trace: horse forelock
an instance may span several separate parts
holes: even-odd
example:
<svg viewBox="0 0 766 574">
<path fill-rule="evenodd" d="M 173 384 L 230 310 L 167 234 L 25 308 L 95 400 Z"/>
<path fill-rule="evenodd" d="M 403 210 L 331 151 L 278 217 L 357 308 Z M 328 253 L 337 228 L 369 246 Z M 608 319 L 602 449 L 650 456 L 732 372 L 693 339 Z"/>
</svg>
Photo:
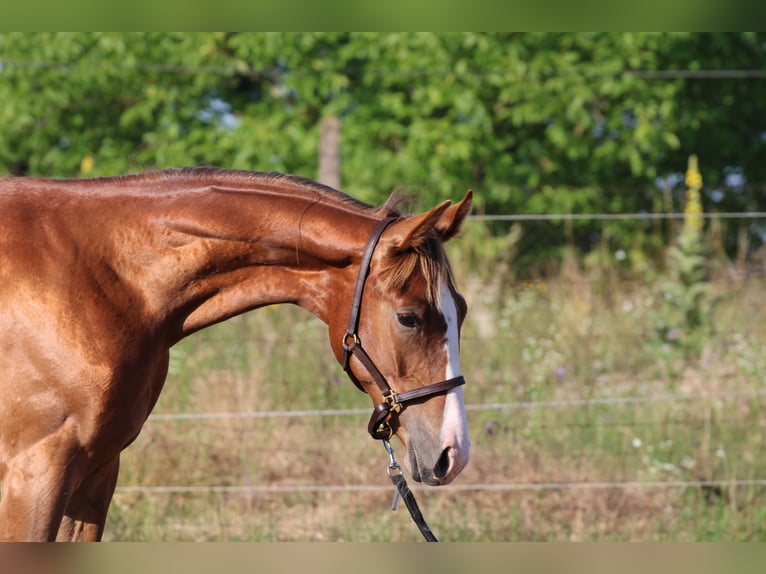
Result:
<svg viewBox="0 0 766 574">
<path fill-rule="evenodd" d="M 455 292 L 454 276 L 441 241 L 435 237 L 428 237 L 418 246 L 402 252 L 397 251 L 387 254 L 383 262 L 380 277 L 380 288 L 386 291 L 405 292 L 415 278 L 422 278 L 425 284 L 425 297 L 428 304 L 434 306 L 440 306 L 440 282 L 444 280 L 451 290 Z"/>
</svg>

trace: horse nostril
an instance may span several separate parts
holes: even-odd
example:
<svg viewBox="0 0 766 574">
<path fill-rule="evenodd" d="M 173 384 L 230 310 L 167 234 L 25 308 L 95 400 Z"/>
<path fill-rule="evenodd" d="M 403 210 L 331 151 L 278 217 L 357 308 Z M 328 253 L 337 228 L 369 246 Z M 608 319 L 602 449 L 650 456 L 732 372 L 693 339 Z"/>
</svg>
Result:
<svg viewBox="0 0 766 574">
<path fill-rule="evenodd" d="M 448 473 L 450 468 L 450 457 L 449 455 L 450 447 L 446 447 L 442 452 L 434 467 L 433 471 L 435 476 L 440 479 L 445 477 Z"/>
</svg>

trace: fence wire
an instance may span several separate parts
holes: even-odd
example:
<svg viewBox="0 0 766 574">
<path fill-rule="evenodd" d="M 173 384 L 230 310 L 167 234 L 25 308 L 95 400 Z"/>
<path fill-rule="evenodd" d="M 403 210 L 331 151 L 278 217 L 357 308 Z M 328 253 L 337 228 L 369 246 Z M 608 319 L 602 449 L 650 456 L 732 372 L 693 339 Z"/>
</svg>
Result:
<svg viewBox="0 0 766 574">
<path fill-rule="evenodd" d="M 614 397 L 561 399 L 563 400 L 503 402 L 465 405 L 466 411 L 495 410 L 505 410 L 602 405 L 616 405 L 699 400 L 766 396 L 766 389 L 752 389 L 725 391 L 708 393 Z M 184 413 L 160 413 L 150 415 L 148 421 L 183 421 L 229 419 L 296 418 L 361 415 L 371 413 L 369 408 L 355 408 L 353 409 L 321 409 L 299 410 Z"/>
<path fill-rule="evenodd" d="M 766 479 L 754 478 L 749 479 L 699 480 L 646 480 L 522 482 L 452 484 L 438 488 L 440 493 L 479 491 L 496 492 L 577 490 L 642 489 L 732 488 L 766 487 Z M 148 485 L 118 486 L 116 494 L 165 495 L 279 495 L 301 493 L 366 493 L 391 491 L 390 483 L 375 484 L 309 484 L 275 485 Z M 691 394 L 672 394 L 618 397 L 580 398 L 546 401 L 529 401 L 477 404 L 467 405 L 467 411 L 532 409 L 543 408 L 575 408 L 596 405 L 617 405 L 657 403 L 661 402 L 709 400 L 766 396 L 766 389 L 753 388 L 749 389 Z M 369 409 L 317 409 L 251 412 L 163 413 L 151 415 L 148 420 L 152 422 L 175 421 L 188 422 L 233 419 L 301 418 L 364 415 L 369 414 Z M 422 489 L 429 491 L 428 487 L 414 486 L 414 490 Z"/>
<path fill-rule="evenodd" d="M 536 214 L 505 214 L 469 215 L 467 219 L 473 221 L 503 221 L 520 222 L 527 221 L 596 220 L 602 221 L 617 220 L 683 220 L 687 215 L 683 213 L 665 213 L 657 212 L 647 213 L 596 213 L 592 214 L 582 213 Z M 766 212 L 759 211 L 757 212 L 706 212 L 694 214 L 694 218 L 709 219 L 766 219 Z"/>
<path fill-rule="evenodd" d="M 452 484 L 439 487 L 438 492 L 447 494 L 455 492 L 476 491 L 503 491 L 588 490 L 626 489 L 665 489 L 766 487 L 766 479 L 734 479 L 730 480 L 681 480 L 659 481 L 620 481 L 517 483 L 492 483 Z M 118 486 L 115 492 L 121 494 L 183 494 L 276 495 L 298 493 L 357 493 L 388 492 L 392 490 L 391 484 L 370 485 L 351 484 L 347 485 L 276 485 L 266 486 L 244 485 L 218 486 Z M 434 492 L 433 488 L 425 486 L 411 486 L 412 491 Z"/>
</svg>

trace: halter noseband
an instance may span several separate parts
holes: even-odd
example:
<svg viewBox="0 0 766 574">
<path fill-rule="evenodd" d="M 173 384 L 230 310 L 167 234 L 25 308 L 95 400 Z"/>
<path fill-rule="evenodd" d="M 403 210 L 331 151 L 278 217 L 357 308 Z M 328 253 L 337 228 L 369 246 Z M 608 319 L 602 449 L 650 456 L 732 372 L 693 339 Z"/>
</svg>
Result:
<svg viewBox="0 0 766 574">
<path fill-rule="evenodd" d="M 393 391 L 383 375 L 363 348 L 358 335 L 359 317 L 364 288 L 369 273 L 372 256 L 376 246 L 385 229 L 397 219 L 389 217 L 380 221 L 369 239 L 361 262 L 350 313 L 348 327 L 342 341 L 343 355 L 343 368 L 351 380 L 361 391 L 365 392 L 361 383 L 352 372 L 350 365 L 351 355 L 355 356 L 362 364 L 383 396 L 383 401 L 375 406 L 368 425 L 368 431 L 374 439 L 387 440 L 392 436 L 393 430 L 389 422 L 393 413 L 399 413 L 410 403 L 417 400 L 445 393 L 451 389 L 464 384 L 466 380 L 461 376 L 399 393 Z"/>
</svg>

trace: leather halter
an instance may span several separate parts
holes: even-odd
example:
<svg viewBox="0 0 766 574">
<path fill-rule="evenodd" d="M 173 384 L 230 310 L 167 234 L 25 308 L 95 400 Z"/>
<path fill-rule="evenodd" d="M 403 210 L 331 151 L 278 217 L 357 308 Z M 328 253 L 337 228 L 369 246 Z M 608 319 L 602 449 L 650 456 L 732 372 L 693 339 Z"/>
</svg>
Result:
<svg viewBox="0 0 766 574">
<path fill-rule="evenodd" d="M 365 392 L 361 383 L 353 373 L 350 366 L 351 355 L 355 356 L 362 364 L 383 396 L 383 401 L 375 406 L 368 425 L 368 432 L 375 439 L 388 440 L 394 432 L 389 422 L 393 413 L 399 413 L 411 402 L 445 393 L 451 389 L 464 384 L 466 380 L 461 376 L 399 393 L 395 392 L 364 349 L 358 335 L 359 317 L 365 283 L 369 273 L 372 256 L 378 242 L 384 231 L 397 218 L 386 218 L 379 222 L 369 239 L 361 262 L 350 313 L 348 327 L 342 341 L 343 355 L 343 368 L 351 380 L 361 391 Z"/>
</svg>

